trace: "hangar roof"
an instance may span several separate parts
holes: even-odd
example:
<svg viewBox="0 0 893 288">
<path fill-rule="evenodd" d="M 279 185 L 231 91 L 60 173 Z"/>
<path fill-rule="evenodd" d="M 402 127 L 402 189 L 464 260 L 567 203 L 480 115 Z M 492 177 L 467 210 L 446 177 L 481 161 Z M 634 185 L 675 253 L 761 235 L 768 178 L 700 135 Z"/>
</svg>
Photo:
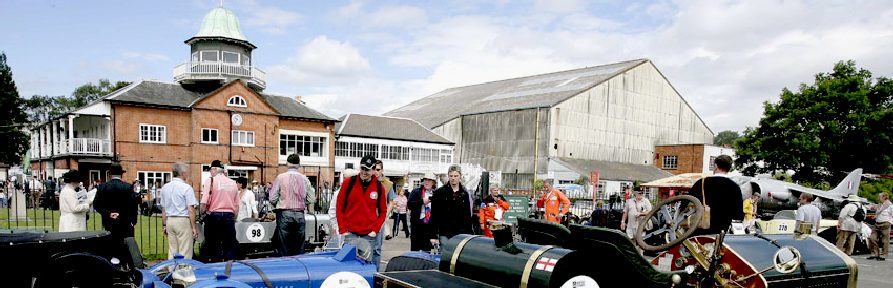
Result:
<svg viewBox="0 0 893 288">
<path fill-rule="evenodd" d="M 648 63 L 649 59 L 638 59 L 610 64 L 551 73 L 503 80 L 468 86 L 451 88 L 415 101 L 384 114 L 386 116 L 402 117 L 415 119 L 428 128 L 433 128 L 462 115 L 528 109 L 542 107 L 550 107 L 597 85 L 641 64 Z"/>
</svg>

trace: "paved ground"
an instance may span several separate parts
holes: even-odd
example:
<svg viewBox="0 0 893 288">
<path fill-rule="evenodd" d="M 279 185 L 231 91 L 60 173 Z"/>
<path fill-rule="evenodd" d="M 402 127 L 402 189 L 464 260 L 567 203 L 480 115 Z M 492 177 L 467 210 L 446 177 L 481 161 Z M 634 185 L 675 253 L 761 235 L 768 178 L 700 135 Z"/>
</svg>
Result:
<svg viewBox="0 0 893 288">
<path fill-rule="evenodd" d="M 886 288 L 891 287 L 891 283 L 893 279 L 893 259 L 888 259 L 884 261 L 869 260 L 865 258 L 871 255 L 859 255 L 851 257 L 859 263 L 858 288 Z"/>
<path fill-rule="evenodd" d="M 381 258 L 382 262 L 380 266 L 380 270 L 383 271 L 386 266 L 389 259 L 393 257 L 398 256 L 404 252 L 409 251 L 410 247 L 410 239 L 405 237 L 401 231 L 399 237 L 393 238 L 390 240 L 383 240 L 382 249 L 382 256 Z"/>
</svg>

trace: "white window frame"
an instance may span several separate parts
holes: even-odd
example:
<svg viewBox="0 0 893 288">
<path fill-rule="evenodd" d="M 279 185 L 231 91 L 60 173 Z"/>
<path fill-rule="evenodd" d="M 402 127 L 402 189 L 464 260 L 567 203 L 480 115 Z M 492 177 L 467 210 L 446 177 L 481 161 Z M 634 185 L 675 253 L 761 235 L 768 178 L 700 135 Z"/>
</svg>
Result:
<svg viewBox="0 0 893 288">
<path fill-rule="evenodd" d="M 160 191 L 163 185 L 171 181 L 172 177 L 172 172 L 152 171 L 137 171 L 137 177 L 142 184 L 141 189 L 145 189 L 151 192 L 155 192 L 156 196 L 160 195 Z M 159 187 L 155 187 L 155 180 L 161 180 Z M 149 179 L 153 179 L 153 181 L 149 181 Z M 154 189 L 156 191 L 151 191 Z"/>
<path fill-rule="evenodd" d="M 193 52 L 190 59 L 192 63 L 193 62 L 200 62 L 200 53 L 198 52 Z"/>
<path fill-rule="evenodd" d="M 238 107 L 247 108 L 247 100 L 243 97 L 239 95 L 235 95 L 231 97 L 230 97 L 227 102 L 227 106 L 234 107 Z"/>
<path fill-rule="evenodd" d="M 255 147 L 255 131 L 236 130 L 232 130 L 231 137 L 231 146 L 250 147 Z M 248 140 L 250 138 L 247 136 L 251 134 L 250 141 L 242 141 L 242 139 Z M 239 142 L 235 142 L 238 138 Z M 236 135 L 240 135 L 237 137 Z"/>
<path fill-rule="evenodd" d="M 716 166 L 715 165 L 715 158 L 716 160 L 717 156 L 709 156 L 708 164 L 709 170 L 707 171 L 714 171 Z"/>
<path fill-rule="evenodd" d="M 219 130 L 214 128 L 202 128 L 201 139 L 201 143 L 208 144 L 219 144 Z M 207 141 L 205 138 L 205 131 L 209 131 L 209 138 Z M 213 130 L 213 141 L 211 141 L 210 132 L 212 132 Z"/>
<path fill-rule="evenodd" d="M 310 146 L 310 152 L 305 152 L 302 146 L 301 150 L 302 152 L 298 154 L 302 157 L 309 157 L 326 158 L 328 155 L 328 137 L 321 135 L 306 135 L 299 133 L 280 133 L 279 138 L 279 157 L 287 157 L 290 153 L 288 152 L 298 152 L 297 148 L 299 144 L 302 145 L 306 142 L 308 137 L 311 137 Z M 288 147 L 282 147 L 284 136 L 288 142 L 288 137 L 295 137 L 295 147 L 294 151 L 289 151 Z M 319 144 L 319 155 L 312 155 L 313 146 L 317 143 Z M 311 141 L 313 140 L 320 140 L 319 142 Z M 319 139 L 312 139 L 317 138 Z"/>
<path fill-rule="evenodd" d="M 676 155 L 664 155 L 662 159 L 662 169 L 678 169 L 678 156 Z"/>
<path fill-rule="evenodd" d="M 221 51 L 220 57 L 220 61 L 225 64 L 237 66 L 237 65 L 241 65 L 241 54 L 239 53 L 227 51 Z M 236 61 L 235 63 L 231 63 L 227 62 L 223 59 L 225 54 L 234 54 L 238 57 L 236 57 Z"/>
<path fill-rule="evenodd" d="M 199 53 L 199 61 L 202 62 L 217 62 L 221 60 L 219 51 L 217 50 L 200 50 Z M 215 58 L 218 60 L 205 60 L 204 57 L 205 52 L 210 52 L 214 53 L 217 57 Z"/>
<path fill-rule="evenodd" d="M 160 125 L 154 125 L 150 124 L 140 123 L 138 132 L 139 138 L 139 143 L 166 144 L 166 126 Z M 155 133 L 161 134 L 155 136 L 158 140 L 152 140 L 153 127 L 155 129 Z M 145 133 L 146 138 L 144 138 L 143 130 L 144 128 L 148 131 Z"/>
</svg>

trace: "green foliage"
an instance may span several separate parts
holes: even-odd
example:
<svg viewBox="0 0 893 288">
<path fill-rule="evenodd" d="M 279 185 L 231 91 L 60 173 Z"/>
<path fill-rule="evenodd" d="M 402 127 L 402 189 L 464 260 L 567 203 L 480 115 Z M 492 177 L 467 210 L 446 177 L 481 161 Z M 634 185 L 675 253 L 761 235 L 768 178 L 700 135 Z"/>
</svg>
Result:
<svg viewBox="0 0 893 288">
<path fill-rule="evenodd" d="M 28 116 L 28 123 L 37 124 L 45 122 L 60 116 L 72 110 L 80 108 L 92 103 L 100 98 L 126 86 L 131 82 L 119 81 L 113 83 L 107 79 L 101 79 L 95 85 L 91 82 L 76 88 L 70 97 L 62 96 L 35 95 L 25 101 L 25 110 Z"/>
<path fill-rule="evenodd" d="M 803 184 L 828 182 L 833 179 L 841 179 L 849 172 L 859 167 L 870 173 L 890 173 L 893 162 L 893 115 L 893 81 L 884 77 L 873 79 L 871 72 L 856 67 L 855 61 L 841 61 L 835 65 L 831 73 L 818 73 L 812 85 L 801 84 L 797 92 L 784 88 L 777 103 L 764 102 L 764 113 L 758 127 L 746 129 L 742 137 L 737 143 L 736 162 L 744 174 L 751 174 L 791 170 L 796 171 L 792 179 Z M 761 161 L 765 166 L 759 167 L 755 164 Z"/>
<path fill-rule="evenodd" d="M 727 131 L 722 131 L 717 134 L 714 138 L 714 145 L 721 146 L 725 146 L 727 145 L 733 148 L 737 147 L 736 146 L 736 141 L 741 137 L 738 132 L 729 130 L 725 130 Z"/>
<path fill-rule="evenodd" d="M 867 199 L 871 202 L 877 203 L 878 199 L 878 195 L 881 193 L 888 193 L 888 196 L 893 196 L 890 191 L 893 191 L 893 179 L 881 179 L 877 180 L 864 180 L 860 183 L 858 195 Z"/>
<path fill-rule="evenodd" d="M 534 194 L 535 196 L 537 192 L 542 190 L 544 185 L 543 186 L 544 181 L 541 179 L 536 179 L 534 182 Z"/>
<path fill-rule="evenodd" d="M 30 145 L 30 136 L 25 132 L 26 127 L 27 116 L 22 110 L 23 100 L 18 93 L 17 88 L 12 76 L 11 68 L 7 65 L 5 53 L 0 52 L 0 113 L 3 113 L 3 117 L 0 117 L 0 163 L 5 163 L 14 165 L 20 162 L 28 149 Z"/>
</svg>

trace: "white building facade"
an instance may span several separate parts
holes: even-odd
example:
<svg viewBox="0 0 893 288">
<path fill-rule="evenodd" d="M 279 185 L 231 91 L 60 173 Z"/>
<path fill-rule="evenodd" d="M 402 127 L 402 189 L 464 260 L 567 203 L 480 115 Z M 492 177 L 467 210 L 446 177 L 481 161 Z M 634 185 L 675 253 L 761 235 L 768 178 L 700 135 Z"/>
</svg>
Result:
<svg viewBox="0 0 893 288">
<path fill-rule="evenodd" d="M 339 181 L 344 180 L 341 176 L 346 169 L 359 169 L 359 162 L 364 155 L 372 155 L 383 162 L 383 174 L 388 177 L 405 179 L 413 187 L 418 187 L 423 174 L 430 172 L 438 175 L 445 174 L 450 165 L 454 163 L 453 152 L 453 143 L 434 133 L 412 120 L 403 118 L 364 115 L 360 114 L 349 114 L 341 118 L 341 122 L 336 127 L 335 160 L 335 166 Z"/>
</svg>

